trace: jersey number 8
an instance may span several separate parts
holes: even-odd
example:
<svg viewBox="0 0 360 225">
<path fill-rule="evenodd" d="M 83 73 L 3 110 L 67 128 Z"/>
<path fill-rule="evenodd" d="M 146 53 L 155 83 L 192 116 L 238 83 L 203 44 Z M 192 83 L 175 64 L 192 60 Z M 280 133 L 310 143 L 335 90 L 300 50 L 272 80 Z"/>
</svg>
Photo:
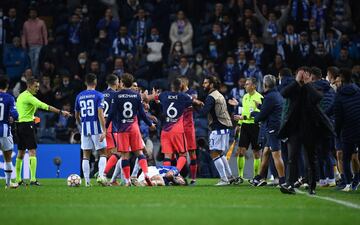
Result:
<svg viewBox="0 0 360 225">
<path fill-rule="evenodd" d="M 132 111 L 133 106 L 131 102 L 125 102 L 123 106 L 124 110 L 123 109 L 123 114 L 124 118 L 128 118 L 126 119 L 132 118 L 133 114 L 133 109 Z"/>
</svg>

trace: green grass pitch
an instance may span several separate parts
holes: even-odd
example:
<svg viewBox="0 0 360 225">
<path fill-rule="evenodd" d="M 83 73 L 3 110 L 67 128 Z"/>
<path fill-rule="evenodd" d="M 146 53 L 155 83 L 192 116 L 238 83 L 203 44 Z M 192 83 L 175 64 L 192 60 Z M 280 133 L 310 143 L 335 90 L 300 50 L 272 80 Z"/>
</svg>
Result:
<svg viewBox="0 0 360 225">
<path fill-rule="evenodd" d="M 303 194 L 297 194 L 293 196 L 281 194 L 277 188 L 272 187 L 254 188 L 246 184 L 238 186 L 214 187 L 215 179 L 200 179 L 197 186 L 181 187 L 101 187 L 96 185 L 90 188 L 81 187 L 77 188 L 67 188 L 65 179 L 46 179 L 40 180 L 43 186 L 39 187 L 23 187 L 13 190 L 4 190 L 4 180 L 0 180 L 0 218 L 1 224 L 8 225 L 16 224 L 35 225 L 56 225 L 60 224 L 69 225 L 98 225 L 102 224 L 137 225 L 183 225 L 187 224 L 206 225 L 228 225 L 241 224 L 245 225 L 278 224 L 294 225 L 299 224 L 313 225 L 326 224 L 357 224 L 360 219 L 360 209 L 352 208 L 322 199 L 316 198 Z M 354 204 L 360 207 L 360 191 L 347 193 L 343 193 L 330 189 L 322 188 L 317 191 L 318 196 L 324 196 Z"/>
</svg>

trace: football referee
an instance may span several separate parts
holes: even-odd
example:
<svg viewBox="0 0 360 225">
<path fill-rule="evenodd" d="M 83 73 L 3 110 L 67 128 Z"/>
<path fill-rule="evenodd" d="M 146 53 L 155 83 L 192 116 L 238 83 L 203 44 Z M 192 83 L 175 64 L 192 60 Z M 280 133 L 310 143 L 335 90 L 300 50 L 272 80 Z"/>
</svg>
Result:
<svg viewBox="0 0 360 225">
<path fill-rule="evenodd" d="M 50 111 L 56 113 L 61 114 L 66 117 L 71 116 L 70 112 L 64 111 L 48 105 L 44 103 L 39 100 L 34 96 L 39 90 L 39 82 L 36 78 L 31 78 L 27 80 L 27 89 L 18 96 L 17 100 L 16 105 L 19 115 L 17 123 L 16 122 L 17 128 L 18 150 L 15 167 L 16 171 L 16 182 L 20 185 L 25 185 L 21 177 L 22 165 L 26 149 L 28 149 L 29 153 L 30 165 L 30 176 L 31 174 L 30 185 L 40 186 L 40 184 L 36 178 L 36 172 L 37 162 L 36 153 L 37 143 L 35 134 L 34 119 L 34 114 L 38 108 L 43 110 Z"/>
</svg>

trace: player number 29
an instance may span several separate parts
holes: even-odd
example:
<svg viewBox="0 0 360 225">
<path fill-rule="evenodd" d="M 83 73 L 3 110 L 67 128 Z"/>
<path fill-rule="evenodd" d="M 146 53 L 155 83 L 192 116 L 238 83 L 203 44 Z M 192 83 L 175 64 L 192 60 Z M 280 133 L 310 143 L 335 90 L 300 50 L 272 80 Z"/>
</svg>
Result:
<svg viewBox="0 0 360 225">
<path fill-rule="evenodd" d="M 173 108 L 174 102 L 172 102 L 167 109 L 167 116 L 171 118 L 175 118 L 177 116 L 178 112 L 176 108 L 174 106 Z"/>
<path fill-rule="evenodd" d="M 132 108 L 133 106 L 131 102 L 125 102 L 123 108 L 124 106 L 123 114 L 124 118 L 131 118 L 133 116 L 133 112 Z"/>
</svg>

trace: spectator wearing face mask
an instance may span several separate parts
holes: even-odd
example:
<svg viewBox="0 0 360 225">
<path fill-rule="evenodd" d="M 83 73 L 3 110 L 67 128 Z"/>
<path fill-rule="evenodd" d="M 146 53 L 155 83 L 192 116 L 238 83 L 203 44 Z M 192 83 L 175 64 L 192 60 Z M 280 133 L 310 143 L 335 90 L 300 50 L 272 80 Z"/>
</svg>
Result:
<svg viewBox="0 0 360 225">
<path fill-rule="evenodd" d="M 263 75 L 259 67 L 256 66 L 256 60 L 253 58 L 252 57 L 249 61 L 249 65 L 247 69 L 244 72 L 245 79 L 246 78 L 255 78 L 256 82 L 256 88 L 258 92 L 262 92 L 262 85 Z"/>
<path fill-rule="evenodd" d="M 175 42 L 172 48 L 168 57 L 168 65 L 171 67 L 178 66 L 179 64 L 180 58 L 183 54 L 184 56 L 184 51 L 182 42 L 178 41 L 176 42 Z"/>
<path fill-rule="evenodd" d="M 193 28 L 190 22 L 186 17 L 183 11 L 181 11 L 181 10 L 177 12 L 177 20 L 172 23 L 170 28 L 169 37 L 171 41 L 171 46 L 173 46 L 178 41 L 182 42 L 183 47 L 185 56 L 186 55 L 191 55 L 193 51 L 192 41 L 193 35 Z"/>
<path fill-rule="evenodd" d="M 74 74 L 74 79 L 82 81 L 85 77 L 89 66 L 88 57 L 86 52 L 80 52 L 77 57 L 77 61 L 74 61 L 68 58 L 65 60 L 67 60 L 66 64 L 67 63 L 66 67 L 69 69 L 70 74 Z"/>
<path fill-rule="evenodd" d="M 155 27 L 153 27 L 149 36 L 146 43 L 146 53 L 147 51 L 146 58 L 147 64 L 149 67 L 148 73 L 148 77 L 145 78 L 148 80 L 155 77 L 160 79 L 163 75 L 162 76 L 163 58 L 163 52 L 164 42 L 161 38 L 158 29 Z"/>
<path fill-rule="evenodd" d="M 203 79 L 204 63 L 204 57 L 202 52 L 197 52 L 195 55 L 195 60 L 192 64 L 191 67 L 194 69 L 196 76 L 201 78 L 201 80 Z"/>
<path fill-rule="evenodd" d="M 240 72 L 238 68 L 235 64 L 234 58 L 232 56 L 228 56 L 225 64 L 223 67 L 221 74 L 221 78 L 223 83 L 228 86 L 229 89 L 233 88 L 236 83 L 236 82 L 240 76 Z"/>
<path fill-rule="evenodd" d="M 216 41 L 212 40 L 211 40 L 208 45 L 207 48 L 207 54 L 211 60 L 213 60 L 216 65 L 220 65 L 224 56 L 224 53 L 222 49 L 218 46 Z"/>
</svg>

